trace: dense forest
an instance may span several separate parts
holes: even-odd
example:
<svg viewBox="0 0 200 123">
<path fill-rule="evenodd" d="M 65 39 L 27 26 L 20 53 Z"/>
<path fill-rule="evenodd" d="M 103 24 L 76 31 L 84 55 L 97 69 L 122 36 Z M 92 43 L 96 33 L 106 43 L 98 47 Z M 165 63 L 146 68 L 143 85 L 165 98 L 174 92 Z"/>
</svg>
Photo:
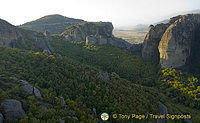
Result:
<svg viewBox="0 0 200 123">
<path fill-rule="evenodd" d="M 95 45 L 85 45 L 84 41 L 82 42 L 69 42 L 57 35 L 52 35 L 52 39 L 51 43 L 52 47 L 56 52 L 52 55 L 48 55 L 43 52 L 38 52 L 14 48 L 0 47 L 0 102 L 6 99 L 15 99 L 21 101 L 26 114 L 23 118 L 14 121 L 17 122 L 57 122 L 63 120 L 70 122 L 84 121 L 85 122 L 98 122 L 100 119 L 100 114 L 104 112 L 111 114 L 117 113 L 130 114 L 134 113 L 141 114 L 145 114 L 150 113 L 157 114 L 161 111 L 160 103 L 166 105 L 170 114 L 190 114 L 193 121 L 197 121 L 200 115 L 199 107 L 199 77 L 195 75 L 190 74 L 173 69 L 163 69 L 158 65 L 154 64 L 154 59 L 145 59 L 138 55 L 134 55 L 130 52 L 124 49 L 109 45 L 93 46 Z M 40 99 L 33 94 L 29 94 L 24 91 L 24 86 L 20 83 L 21 79 L 28 82 L 39 90 L 42 95 Z M 123 120 L 121 119 L 113 119 L 111 116 L 110 121 Z M 142 120 L 130 119 L 134 121 L 147 122 Z M 152 119 L 148 119 L 148 122 L 156 122 Z M 9 122 L 13 119 L 6 119 L 5 122 Z M 64 98 L 64 106 L 62 101 L 59 99 Z M 181 120 L 177 120 L 177 122 L 182 122 Z"/>
</svg>

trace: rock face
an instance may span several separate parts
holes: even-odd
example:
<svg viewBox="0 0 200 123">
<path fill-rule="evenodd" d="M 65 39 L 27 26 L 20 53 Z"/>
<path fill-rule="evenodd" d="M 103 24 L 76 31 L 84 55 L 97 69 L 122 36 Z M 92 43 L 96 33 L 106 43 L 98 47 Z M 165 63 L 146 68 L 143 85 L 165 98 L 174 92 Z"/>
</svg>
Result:
<svg viewBox="0 0 200 123">
<path fill-rule="evenodd" d="M 41 33 L 27 30 L 21 29 L 9 23 L 4 20 L 0 19 L 0 46 L 4 46 L 9 47 L 18 48 L 30 50 L 38 50 L 36 51 L 50 50 L 49 45 L 48 46 L 49 39 Z"/>
<path fill-rule="evenodd" d="M 4 100 L 1 104 L 1 108 L 2 107 L 5 113 L 4 116 L 5 114 L 5 118 L 18 119 L 19 119 L 23 116 L 25 115 L 25 111 L 22 109 L 22 105 L 21 102 L 18 101 L 13 99 L 6 99 L 8 100 Z"/>
<path fill-rule="evenodd" d="M 191 70 L 191 68 L 195 68 L 192 66 L 199 66 L 195 62 L 194 63 L 195 59 L 199 59 L 200 56 L 198 52 L 200 52 L 198 48 L 200 43 L 200 28 L 200 14 L 189 14 L 187 15 L 182 15 L 175 17 L 171 18 L 169 22 L 166 24 L 159 24 L 154 27 L 150 25 L 150 29 L 146 37 L 143 45 L 142 56 L 144 57 L 148 57 L 159 56 L 160 65 L 161 64 L 163 68 L 168 67 L 178 68 L 182 68 L 187 70 Z"/>
<path fill-rule="evenodd" d="M 67 28 L 62 34 L 68 41 L 86 41 L 86 44 L 91 45 L 97 45 L 110 44 L 122 47 L 128 47 L 126 46 L 130 44 L 129 43 L 121 39 L 114 37 L 112 33 L 113 29 L 113 27 L 112 23 L 108 22 L 85 22 L 85 23 L 73 25 L 68 27 Z"/>
<path fill-rule="evenodd" d="M 147 57 L 153 57 L 157 60 L 155 61 L 159 61 L 159 55 L 158 46 L 163 34 L 164 34 L 165 31 L 168 25 L 169 24 L 159 24 L 155 26 L 152 26 L 154 25 L 149 26 L 149 30 L 144 40 L 142 52 L 142 56 L 146 58 Z"/>
</svg>

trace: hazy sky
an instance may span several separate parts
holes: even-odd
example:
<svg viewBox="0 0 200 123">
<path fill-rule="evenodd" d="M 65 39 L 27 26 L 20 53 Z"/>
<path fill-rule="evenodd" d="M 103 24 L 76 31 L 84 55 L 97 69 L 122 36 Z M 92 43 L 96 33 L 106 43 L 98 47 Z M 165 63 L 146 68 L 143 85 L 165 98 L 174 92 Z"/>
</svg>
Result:
<svg viewBox="0 0 200 123">
<path fill-rule="evenodd" d="M 60 14 L 65 16 L 74 18 L 83 19 L 87 21 L 110 21 L 116 26 L 121 26 L 132 25 L 142 23 L 152 23 L 163 19 L 164 16 L 174 13 L 184 11 L 192 10 L 196 9 L 200 9 L 200 0 L 2 0 L 0 10 L 0 18 L 4 19 L 13 24 L 16 25 L 22 24 L 28 21 L 34 20 L 46 15 L 53 14 Z"/>
</svg>

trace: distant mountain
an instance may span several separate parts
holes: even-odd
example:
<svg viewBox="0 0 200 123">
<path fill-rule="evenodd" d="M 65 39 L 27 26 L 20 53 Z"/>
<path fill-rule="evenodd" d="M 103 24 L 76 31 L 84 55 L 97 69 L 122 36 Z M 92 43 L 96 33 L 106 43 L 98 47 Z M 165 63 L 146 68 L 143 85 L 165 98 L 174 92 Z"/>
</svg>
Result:
<svg viewBox="0 0 200 123">
<path fill-rule="evenodd" d="M 162 18 L 164 19 L 161 21 L 159 21 L 152 24 L 154 25 L 156 25 L 162 23 L 166 23 L 164 24 L 168 23 L 169 19 L 169 18 L 180 15 L 191 14 L 195 14 L 200 13 L 200 9 L 195 10 L 187 11 L 186 11 L 174 13 L 168 15 Z M 129 26 L 119 27 L 114 30 L 127 30 L 142 31 L 148 31 L 148 29 L 149 25 L 152 25 L 150 24 L 138 24 L 134 26 Z"/>
<path fill-rule="evenodd" d="M 154 23 L 154 25 L 162 23 L 168 23 L 169 22 L 169 18 L 180 15 L 191 14 L 196 14 L 200 13 L 200 9 L 196 9 L 198 10 L 194 10 L 181 12 L 171 14 L 165 17 L 166 19 L 163 20 L 158 22 Z"/>
<path fill-rule="evenodd" d="M 48 15 L 33 21 L 29 22 L 26 23 L 19 26 L 20 28 L 32 30 L 37 31 L 43 32 L 47 31 L 51 33 L 52 34 L 59 34 L 63 32 L 66 28 L 67 26 L 81 23 L 86 22 L 83 20 L 70 18 L 57 14 L 53 14 L 55 15 Z"/>
</svg>

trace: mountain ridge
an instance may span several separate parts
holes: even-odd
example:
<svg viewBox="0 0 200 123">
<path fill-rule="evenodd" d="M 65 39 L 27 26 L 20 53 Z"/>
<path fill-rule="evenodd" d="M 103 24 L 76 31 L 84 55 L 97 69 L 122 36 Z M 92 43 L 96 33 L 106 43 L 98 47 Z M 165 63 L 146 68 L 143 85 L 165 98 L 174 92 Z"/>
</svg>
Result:
<svg viewBox="0 0 200 123">
<path fill-rule="evenodd" d="M 25 23 L 21 25 L 19 25 L 20 28 L 32 30 L 37 31 L 43 32 L 42 33 L 46 31 L 50 32 L 52 34 L 61 34 L 66 28 L 68 26 L 76 24 L 85 22 L 84 20 L 71 18 L 67 17 L 57 14 L 52 14 L 54 15 L 47 15 L 45 16 L 30 22 Z"/>
</svg>

